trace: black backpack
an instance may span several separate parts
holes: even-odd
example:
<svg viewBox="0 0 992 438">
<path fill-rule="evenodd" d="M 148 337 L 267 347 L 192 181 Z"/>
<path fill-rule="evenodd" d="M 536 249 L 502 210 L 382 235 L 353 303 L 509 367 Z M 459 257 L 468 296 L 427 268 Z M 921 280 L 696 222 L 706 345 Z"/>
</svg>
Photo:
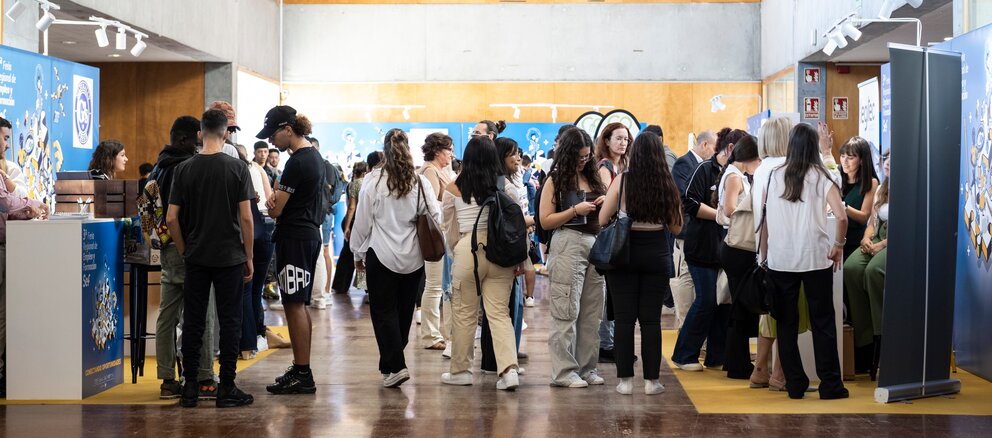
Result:
<svg viewBox="0 0 992 438">
<path fill-rule="evenodd" d="M 500 178 L 495 195 L 490 196 L 482 203 L 473 229 L 471 241 L 474 264 L 474 271 L 477 293 L 481 295 L 481 282 L 479 278 L 477 252 L 479 245 L 477 237 L 477 227 L 483 211 L 486 206 L 490 206 L 487 225 L 488 241 L 483 247 L 487 260 L 501 267 L 513 267 L 527 260 L 529 256 L 529 247 L 527 227 L 521 207 L 502 191 L 504 179 Z"/>
<path fill-rule="evenodd" d="M 342 195 L 346 186 L 335 166 L 325 159 L 324 164 L 325 169 L 324 184 L 321 191 L 322 201 L 322 209 L 324 214 L 330 214 Z"/>
<path fill-rule="evenodd" d="M 554 230 L 545 230 L 542 226 L 540 220 L 540 206 L 541 202 L 540 201 L 544 187 L 546 187 L 542 184 L 535 193 L 534 220 L 536 232 L 535 233 L 540 243 L 547 245 L 550 243 Z"/>
</svg>

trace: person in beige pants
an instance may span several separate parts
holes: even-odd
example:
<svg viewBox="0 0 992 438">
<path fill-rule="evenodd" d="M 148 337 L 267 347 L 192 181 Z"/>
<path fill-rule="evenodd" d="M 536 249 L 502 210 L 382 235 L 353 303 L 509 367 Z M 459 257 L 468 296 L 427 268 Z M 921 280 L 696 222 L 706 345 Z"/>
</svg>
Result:
<svg viewBox="0 0 992 438">
<path fill-rule="evenodd" d="M 673 298 L 676 321 L 676 329 L 681 329 L 685 318 L 695 298 L 695 290 L 692 278 L 689 273 L 683 251 L 684 245 L 684 239 L 676 239 L 673 254 L 675 269 L 675 275 L 669 280 Z"/>
<path fill-rule="evenodd" d="M 587 260 L 600 228 L 598 213 L 605 199 L 606 188 L 600 179 L 592 160 L 592 139 L 582 129 L 572 128 L 563 132 L 559 137 L 555 163 L 545 183 L 540 200 L 540 222 L 545 229 L 554 230 L 549 253 L 553 255 L 548 267 L 551 283 L 551 323 L 549 331 L 549 347 L 552 369 L 551 386 L 575 388 L 604 384 L 604 379 L 598 375 L 599 329 L 605 302 L 605 283 L 603 278 Z"/>
<path fill-rule="evenodd" d="M 445 350 L 446 346 L 445 338 L 441 330 L 442 284 L 443 260 L 436 262 L 425 262 L 425 280 L 423 296 L 421 302 L 422 319 L 419 327 L 421 348 L 436 350 Z M 453 157 L 453 143 L 450 137 L 441 133 L 434 133 L 427 136 L 424 144 L 421 148 L 424 155 L 425 163 L 417 172 L 427 178 L 435 192 L 441 195 L 451 179 L 447 168 Z M 440 195 L 438 201 L 442 200 Z"/>
</svg>

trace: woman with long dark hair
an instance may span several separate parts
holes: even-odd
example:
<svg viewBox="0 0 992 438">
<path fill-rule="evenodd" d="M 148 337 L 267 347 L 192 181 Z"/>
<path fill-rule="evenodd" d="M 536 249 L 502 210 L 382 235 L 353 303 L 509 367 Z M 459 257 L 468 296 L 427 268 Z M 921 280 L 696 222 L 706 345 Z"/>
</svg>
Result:
<svg viewBox="0 0 992 438">
<path fill-rule="evenodd" d="M 733 298 L 737 297 L 741 279 L 754 264 L 756 255 L 753 236 L 753 222 L 746 224 L 729 221 L 741 203 L 750 211 L 751 204 L 748 199 L 751 188 L 751 177 L 761 163 L 755 137 L 748 135 L 737 142 L 718 186 L 718 201 L 717 214 L 718 222 L 727 227 L 747 227 L 738 231 L 751 237 L 743 246 L 739 242 L 728 243 L 729 237 L 721 242 L 719 252 L 721 265 L 727 276 L 730 293 Z M 752 375 L 754 368 L 751 363 L 749 338 L 758 336 L 758 328 L 759 316 L 747 310 L 737 299 L 733 299 L 727 337 L 724 367 L 728 377 L 736 379 L 748 379 Z"/>
<path fill-rule="evenodd" d="M 552 319 L 549 331 L 549 346 L 551 357 L 553 386 L 578 388 L 605 383 L 597 370 L 599 340 L 598 331 L 604 307 L 604 279 L 587 260 L 599 230 L 598 211 L 605 199 L 606 188 L 600 179 L 593 161 L 592 140 L 585 131 L 573 127 L 560 134 L 555 154 L 555 161 L 541 192 L 540 221 L 545 230 L 554 230 L 550 251 L 551 258 L 548 268 L 550 275 L 551 313 Z"/>
<path fill-rule="evenodd" d="M 860 242 L 859 248 L 846 259 L 844 266 L 844 283 L 847 289 L 849 300 L 849 309 L 855 333 L 855 346 L 862 348 L 869 345 L 873 345 L 872 363 L 869 369 L 870 380 L 874 381 L 876 377 L 878 359 L 880 350 L 882 310 L 887 256 L 887 228 L 889 217 L 889 152 L 882 155 L 882 167 L 885 178 L 875 195 L 875 199 L 868 225 Z"/>
<path fill-rule="evenodd" d="M 761 229 L 759 244 L 767 265 L 778 329 L 779 354 L 786 379 L 786 388 L 790 398 L 801 399 L 809 387 L 809 380 L 803 368 L 797 341 L 799 320 L 798 303 L 800 287 L 804 289 L 809 306 L 817 374 L 821 381 L 819 391 L 821 399 L 848 398 L 848 392 L 841 381 L 841 371 L 837 351 L 837 340 L 833 299 L 833 272 L 841 267 L 847 216 L 842 214 L 836 217 L 836 240 L 831 239 L 827 224 L 826 205 L 836 212 L 844 211 L 839 189 L 824 165 L 818 149 L 819 137 L 815 128 L 807 124 L 800 124 L 792 129 L 785 164 L 772 170 L 764 197 L 766 213 Z M 756 211 L 755 221 L 762 224 L 761 213 Z"/>
<path fill-rule="evenodd" d="M 629 129 L 621 123 L 615 122 L 605 126 L 596 140 L 595 152 L 598 162 L 597 166 L 600 178 L 608 188 L 617 176 L 628 168 L 628 147 L 633 140 Z M 609 281 L 607 281 L 607 296 L 603 318 L 599 327 L 600 343 L 600 362 L 615 362 L 614 345 L 614 318 L 610 294 Z"/>
<path fill-rule="evenodd" d="M 471 138 L 465 149 L 462 170 L 454 182 L 448 185 L 443 196 L 443 206 L 447 239 L 454 248 L 452 291 L 452 354 L 449 372 L 442 375 L 442 383 L 453 385 L 471 385 L 474 379 L 469 369 L 474 347 L 474 335 L 478 320 L 480 296 L 484 304 L 491 330 L 499 380 L 496 386 L 498 390 L 514 390 L 519 384 L 516 348 L 509 312 L 510 295 L 514 268 L 503 267 L 490 262 L 485 256 L 485 246 L 488 241 L 488 210 L 481 211 L 483 202 L 497 191 L 497 176 L 503 172 L 493 142 L 486 135 Z M 472 232 L 478 236 L 477 263 L 472 256 Z M 477 290 L 475 273 L 477 271 L 482 290 Z"/>
<path fill-rule="evenodd" d="M 692 220 L 686 225 L 684 249 L 685 259 L 695 288 L 695 298 L 686 316 L 678 336 L 672 360 L 680 369 L 687 371 L 702 371 L 704 367 L 698 363 L 703 342 L 708 343 L 705 367 L 717 368 L 723 365 L 730 306 L 717 303 L 717 281 L 720 267 L 719 247 L 726 231 L 716 221 L 717 212 L 714 192 L 724 167 L 727 163 L 735 143 L 748 134 L 743 131 L 724 128 L 717 135 L 716 153 L 708 160 L 701 163 L 691 175 L 682 198 L 683 208 Z"/>
<path fill-rule="evenodd" d="M 874 196 L 879 184 L 871 154 L 871 147 L 866 139 L 856 136 L 848 140 L 840 149 L 840 159 L 843 172 L 841 189 L 846 213 L 848 217 L 847 242 L 844 248 L 844 254 L 845 258 L 858 249 L 871 214 L 874 203 Z"/>
<path fill-rule="evenodd" d="M 384 164 L 367 175 L 368 183 L 361 192 L 351 236 L 350 245 L 356 259 L 356 270 L 367 270 L 367 283 L 369 292 L 371 317 L 380 354 L 379 369 L 383 376 L 383 386 L 395 388 L 410 378 L 403 351 L 407 345 L 419 281 L 423 274 L 424 262 L 417 236 L 416 215 L 429 214 L 437 223 L 441 222 L 440 210 L 430 183 L 426 178 L 415 173 L 406 133 L 399 129 L 392 129 L 384 136 Z"/>
<path fill-rule="evenodd" d="M 627 216 L 633 221 L 628 241 L 630 263 L 609 272 L 605 279 L 613 302 L 615 322 L 615 354 L 618 379 L 617 392 L 628 395 L 632 393 L 634 346 L 634 323 L 639 321 L 641 333 L 641 351 L 645 394 L 657 394 L 665 390 L 659 379 L 661 358 L 661 334 L 660 321 L 662 305 L 668 286 L 668 267 L 659 261 L 667 259 L 669 248 L 665 231 L 679 234 L 682 226 L 681 203 L 674 180 L 666 164 L 664 152 L 660 138 L 649 131 L 638 136 L 631 149 L 630 169 L 619 175 L 617 183 L 611 185 L 599 217 L 600 224 L 607 224 L 615 213 Z"/>
</svg>

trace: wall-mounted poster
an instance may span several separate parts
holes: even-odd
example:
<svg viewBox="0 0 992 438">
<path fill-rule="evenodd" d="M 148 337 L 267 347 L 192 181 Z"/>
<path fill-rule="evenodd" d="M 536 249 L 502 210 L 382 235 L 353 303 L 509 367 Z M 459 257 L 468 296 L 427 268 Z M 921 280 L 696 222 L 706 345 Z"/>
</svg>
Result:
<svg viewBox="0 0 992 438">
<path fill-rule="evenodd" d="M 847 120 L 849 117 L 849 99 L 846 97 L 832 97 L 832 118 L 836 120 Z"/>
<path fill-rule="evenodd" d="M 881 154 L 879 145 L 880 143 L 880 130 L 881 124 L 880 120 L 881 110 L 879 87 L 879 82 L 877 78 L 872 78 L 858 84 L 859 96 L 859 110 L 858 114 L 859 124 L 859 135 L 870 143 L 874 163 L 877 175 L 882 175 L 880 158 Z"/>
<path fill-rule="evenodd" d="M 803 114 L 803 119 L 820 119 L 821 102 L 819 97 L 804 97 Z"/>
<path fill-rule="evenodd" d="M 123 361 L 124 340 L 123 305 L 125 292 L 123 288 L 123 258 L 120 238 L 123 226 L 121 221 L 103 221 L 84 224 L 82 230 L 83 261 L 82 274 L 82 373 L 82 397 L 86 398 L 123 383 L 124 370 Z"/>
<path fill-rule="evenodd" d="M 820 84 L 820 68 L 804 68 L 804 84 Z"/>
<path fill-rule="evenodd" d="M 19 166 L 27 184 L 30 198 L 54 204 L 54 184 L 56 172 L 63 170 L 86 170 L 95 143 L 99 141 L 99 70 L 93 67 L 49 57 L 0 45 L 0 115 L 10 121 L 13 127 L 10 140 L 10 153 L 4 157 Z"/>
</svg>

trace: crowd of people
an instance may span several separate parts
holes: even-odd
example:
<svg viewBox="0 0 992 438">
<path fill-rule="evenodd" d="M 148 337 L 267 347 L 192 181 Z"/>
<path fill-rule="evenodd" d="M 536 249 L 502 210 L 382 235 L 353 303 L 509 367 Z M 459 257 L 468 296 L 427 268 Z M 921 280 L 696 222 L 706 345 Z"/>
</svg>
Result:
<svg viewBox="0 0 992 438">
<path fill-rule="evenodd" d="M 645 395 L 660 394 L 662 307 L 673 307 L 678 335 L 671 361 L 682 371 L 720 370 L 730 378 L 799 398 L 816 389 L 822 399 L 846 398 L 836 346 L 833 272 L 844 268 L 845 320 L 855 327 L 857 371 L 876 377 L 881 330 L 888 214 L 888 180 L 877 177 L 869 143 L 856 136 L 840 146 L 840 167 L 833 161 L 833 137 L 825 126 L 793 125 L 787 117 L 768 120 L 755 137 L 739 129 L 700 132 L 687 154 L 677 158 L 665 144 L 662 128 L 653 124 L 635 135 L 620 122 L 607 125 L 596 139 L 573 125 L 562 126 L 547 157 L 528 157 L 512 138 L 499 136 L 507 125 L 487 120 L 477 123 L 459 161 L 450 136 L 436 132 L 415 146 L 400 128 L 386 132 L 383 149 L 352 165 L 350 174 L 321 156 L 308 119 L 289 106 L 275 106 L 267 114 L 252 155 L 230 138 L 239 129 L 230 103 L 214 101 L 200 117 L 177 117 L 156 163 L 141 166 L 142 193 L 157 198 L 161 219 L 162 298 L 156 328 L 158 376 L 162 398 L 179 398 L 181 406 L 196 406 L 199 400 L 215 400 L 218 407 L 250 405 L 254 399 L 235 385 L 237 362 L 267 348 L 291 347 L 293 363 L 265 389 L 272 394 L 313 394 L 317 389 L 311 364 L 312 308 L 326 309 L 329 295 L 357 287 L 366 290 L 384 387 L 395 389 L 411 378 L 404 352 L 416 320 L 415 347 L 437 351 L 451 363 L 439 380 L 446 385 L 472 385 L 476 339 L 481 339 L 481 372 L 496 374 L 499 391 L 518 388 L 528 354 L 520 349 L 525 307 L 533 307 L 537 263 L 548 278 L 550 385 L 571 389 L 606 383 L 598 363 L 616 362 L 617 393 L 632 395 L 636 361 L 640 358 Z M 0 251 L 6 220 L 44 218 L 48 207 L 27 198 L 15 164 L 3 160 L 0 164 Z M 623 217 L 629 225 L 625 261 L 605 270 L 589 260 L 600 231 Z M 95 149 L 89 172 L 94 179 L 120 179 L 127 162 L 123 143 L 106 139 Z M 764 273 L 769 312 L 759 312 L 737 299 L 758 268 Z M 797 336 L 812 330 L 819 389 L 811 388 L 800 357 Z M 512 265 L 491 254 L 514 229 L 520 223 L 527 243 Z M 267 307 L 285 311 L 289 341 L 265 327 L 263 296 L 277 292 L 278 300 Z M 423 223 L 434 224 L 446 252 L 436 260 L 425 260 Z M 332 233 L 337 202 L 344 196 L 343 247 L 333 267 Z M 0 118 L 0 144 L 6 149 L 11 124 Z M 421 147 L 425 164 L 415 167 L 411 147 Z M 635 352 L 635 323 L 640 325 L 640 352 Z M 217 377 L 212 369 L 215 350 L 221 367 Z M 176 376 L 177 354 L 181 354 L 182 376 Z M 757 338 L 757 356 L 750 352 L 750 339 Z M 0 294 L 5 292 L 0 252 Z M 290 154 L 280 171 L 281 152 Z M 888 177 L 888 155 L 881 165 Z"/>
</svg>

